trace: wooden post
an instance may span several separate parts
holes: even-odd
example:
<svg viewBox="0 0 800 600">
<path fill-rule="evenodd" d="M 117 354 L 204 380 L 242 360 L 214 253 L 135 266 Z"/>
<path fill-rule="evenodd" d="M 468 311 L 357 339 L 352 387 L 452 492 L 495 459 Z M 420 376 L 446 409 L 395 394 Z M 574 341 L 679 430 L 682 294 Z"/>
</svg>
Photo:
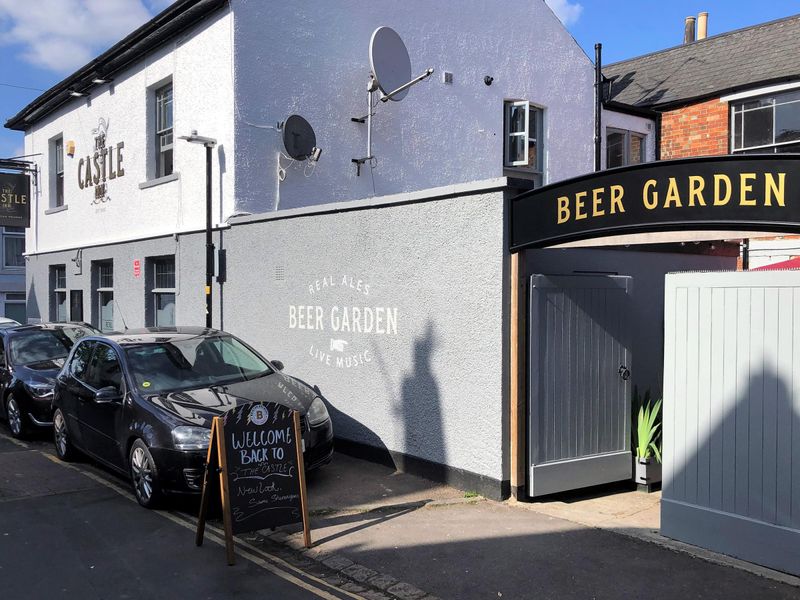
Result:
<svg viewBox="0 0 800 600">
<path fill-rule="evenodd" d="M 510 402 L 510 483 L 513 497 L 519 499 L 525 496 L 526 469 L 527 465 L 526 456 L 526 411 L 525 388 L 526 373 L 525 362 L 526 350 L 525 346 L 526 340 L 525 325 L 526 321 L 525 290 L 525 281 L 520 274 L 524 272 L 524 260 L 521 252 L 515 252 L 511 254 L 510 275 L 510 349 L 509 366 L 510 380 L 509 384 Z"/>
<path fill-rule="evenodd" d="M 235 565 L 235 558 L 233 537 L 231 519 L 231 511 L 229 501 L 229 494 L 227 472 L 227 460 L 224 436 L 224 429 L 220 417 L 214 417 L 215 428 L 216 432 L 218 457 L 220 468 L 219 474 L 223 517 L 225 536 L 227 560 L 229 565 Z"/>
<path fill-rule="evenodd" d="M 297 464 L 299 480 L 301 505 L 304 535 L 304 544 L 306 548 L 311 548 L 311 544 L 310 523 L 309 523 L 305 473 L 302 435 L 300 421 L 300 416 L 298 411 L 293 411 L 293 417 L 295 440 L 296 442 Z"/>
<path fill-rule="evenodd" d="M 196 536 L 196 545 L 201 546 L 203 542 L 206 519 L 210 496 L 209 484 L 213 475 L 218 469 L 218 464 L 215 445 L 216 443 L 216 420 L 213 419 L 206 463 L 206 468 L 203 477 L 203 482 L 201 499 Z"/>
</svg>

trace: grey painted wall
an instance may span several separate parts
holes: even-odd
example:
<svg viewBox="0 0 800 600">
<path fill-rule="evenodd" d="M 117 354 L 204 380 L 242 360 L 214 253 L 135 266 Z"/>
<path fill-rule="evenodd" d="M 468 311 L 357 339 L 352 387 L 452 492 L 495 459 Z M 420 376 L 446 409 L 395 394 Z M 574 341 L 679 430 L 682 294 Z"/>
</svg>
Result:
<svg viewBox="0 0 800 600">
<path fill-rule="evenodd" d="M 800 275 L 797 271 L 769 272 L 680 274 L 667 276 L 666 297 L 664 425 L 664 483 L 661 530 L 662 534 L 800 576 L 800 433 Z"/>
<path fill-rule="evenodd" d="M 672 271 L 736 269 L 736 258 L 715 257 L 686 254 L 597 249 L 549 249 L 527 251 L 525 258 L 526 274 L 569 274 L 577 272 L 600 272 L 633 276 L 632 299 L 630 314 L 632 337 L 632 355 L 631 382 L 642 392 L 650 388 L 654 398 L 660 397 L 662 388 L 664 280 L 665 274 Z"/>
<path fill-rule="evenodd" d="M 497 192 L 412 204 L 237 225 L 226 234 L 228 258 L 225 319 L 226 329 L 249 340 L 270 356 L 285 361 L 287 371 L 319 386 L 331 404 L 337 436 L 457 468 L 495 480 L 504 480 L 503 470 L 504 302 L 504 194 Z"/>
<path fill-rule="evenodd" d="M 478 482 L 482 493 L 499 496 L 504 473 L 504 412 L 506 315 L 504 201 L 503 192 L 482 192 L 437 200 L 376 207 L 364 205 L 350 212 L 296 215 L 290 218 L 240 223 L 216 234 L 216 244 L 227 253 L 227 280 L 223 286 L 214 285 L 215 325 L 239 336 L 270 357 L 285 361 L 287 372 L 319 386 L 330 403 L 336 436 L 463 471 L 462 485 Z M 76 274 L 74 251 L 31 256 L 28 267 L 28 315 L 49 319 L 49 266 L 67 264 L 67 289 L 84 289 L 85 319 L 91 314 L 91 261 L 114 259 L 115 328 L 138 327 L 145 325 L 146 257 L 175 254 L 178 274 L 176 312 L 179 325 L 205 324 L 203 235 L 193 234 L 83 249 L 81 274 Z M 142 260 L 142 276 L 133 277 L 133 260 Z"/>
</svg>

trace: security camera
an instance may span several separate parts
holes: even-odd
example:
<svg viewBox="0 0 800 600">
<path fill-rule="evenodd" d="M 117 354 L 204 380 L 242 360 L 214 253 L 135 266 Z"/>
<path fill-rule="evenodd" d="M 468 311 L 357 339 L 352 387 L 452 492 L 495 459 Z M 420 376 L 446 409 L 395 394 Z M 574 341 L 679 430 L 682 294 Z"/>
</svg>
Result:
<svg viewBox="0 0 800 600">
<path fill-rule="evenodd" d="M 322 150 L 318 147 L 314 147 L 311 152 L 308 158 L 310 162 L 317 162 L 319 159 L 321 155 Z"/>
</svg>

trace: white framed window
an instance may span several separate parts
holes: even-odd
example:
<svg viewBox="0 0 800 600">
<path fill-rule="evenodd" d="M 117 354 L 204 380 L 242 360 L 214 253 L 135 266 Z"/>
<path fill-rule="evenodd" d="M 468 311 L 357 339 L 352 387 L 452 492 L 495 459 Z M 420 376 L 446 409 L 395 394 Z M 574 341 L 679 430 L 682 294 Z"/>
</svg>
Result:
<svg viewBox="0 0 800 600">
<path fill-rule="evenodd" d="M 63 136 L 59 136 L 51 141 L 51 192 L 52 196 L 50 202 L 51 208 L 64 206 L 64 143 Z"/>
<path fill-rule="evenodd" d="M 63 322 L 67 321 L 67 300 L 66 277 L 66 265 L 53 265 L 51 268 L 51 320 L 58 322 Z"/>
<path fill-rule="evenodd" d="M 3 241 L 3 267 L 6 269 L 24 269 L 25 265 L 25 260 L 24 256 L 25 248 L 25 229 L 21 227 L 4 227 L 2 235 Z"/>
<path fill-rule="evenodd" d="M 777 153 L 800 152 L 800 90 L 791 90 L 780 93 L 745 99 L 730 104 L 731 130 L 731 153 Z"/>
<path fill-rule="evenodd" d="M 155 90 L 155 136 L 156 178 L 173 174 L 173 89 L 172 82 Z"/>
<path fill-rule="evenodd" d="M 541 176 L 543 169 L 544 146 L 543 141 L 543 109 L 534 105 L 527 101 L 506 101 L 505 106 L 504 124 L 505 132 L 504 157 L 504 167 L 522 170 Z"/>
<path fill-rule="evenodd" d="M 108 261 L 98 261 L 92 263 L 93 271 L 94 295 L 96 299 L 96 304 L 93 311 L 93 319 L 95 327 L 104 332 L 114 331 L 114 284 L 113 261 Z"/>
<path fill-rule="evenodd" d="M 606 128 L 606 168 L 610 168 L 626 166 L 638 164 L 646 162 L 646 136 L 632 131 L 613 128 Z"/>
<path fill-rule="evenodd" d="M 152 309 L 149 321 L 156 327 L 170 327 L 175 326 L 176 281 L 174 256 L 161 257 L 148 259 L 150 263 L 148 270 L 151 279 Z"/>
</svg>

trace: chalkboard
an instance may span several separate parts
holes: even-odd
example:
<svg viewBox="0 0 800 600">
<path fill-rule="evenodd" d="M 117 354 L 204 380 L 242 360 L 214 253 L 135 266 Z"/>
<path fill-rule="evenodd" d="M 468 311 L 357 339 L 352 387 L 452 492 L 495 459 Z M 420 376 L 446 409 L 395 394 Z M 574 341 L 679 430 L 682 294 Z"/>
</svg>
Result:
<svg viewBox="0 0 800 600">
<path fill-rule="evenodd" d="M 208 467 L 204 481 L 196 543 L 201 546 L 214 472 L 218 472 L 229 565 L 233 563 L 233 534 L 303 522 L 306 546 L 310 547 L 300 420 L 298 412 L 279 404 L 267 402 L 241 405 L 214 419 L 207 463 Z"/>
</svg>

